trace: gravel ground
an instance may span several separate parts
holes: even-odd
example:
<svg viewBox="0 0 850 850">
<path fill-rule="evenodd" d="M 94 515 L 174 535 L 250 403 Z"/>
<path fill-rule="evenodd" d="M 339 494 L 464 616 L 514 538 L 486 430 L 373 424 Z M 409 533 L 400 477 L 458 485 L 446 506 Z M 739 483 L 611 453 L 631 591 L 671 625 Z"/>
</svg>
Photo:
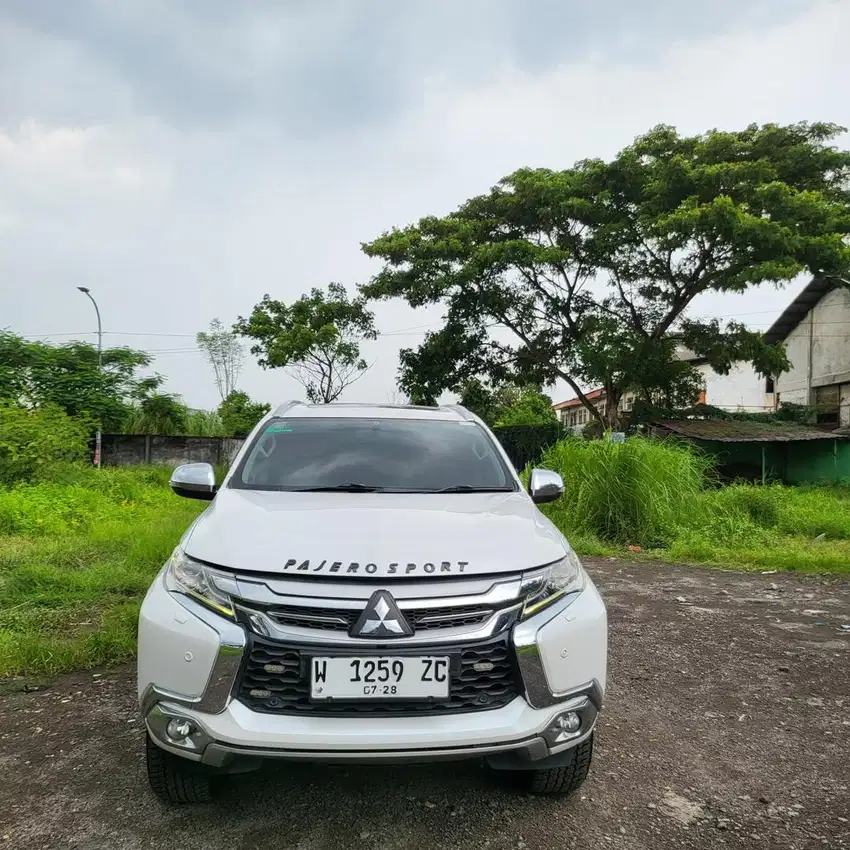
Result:
<svg viewBox="0 0 850 850">
<path fill-rule="evenodd" d="M 753 575 L 655 564 L 597 561 L 589 566 L 608 604 L 611 625 L 610 678 L 591 776 L 579 795 L 565 801 L 517 796 L 495 783 L 479 763 L 370 768 L 281 765 L 229 781 L 217 806 L 166 810 L 149 793 L 142 760 L 141 729 L 134 702 L 132 669 L 69 675 L 40 691 L 0 696 L 0 849 L 8 848 L 229 848 L 396 850 L 412 848 L 619 848 L 655 850 L 677 847 L 850 848 L 850 582 L 784 575 Z"/>
</svg>

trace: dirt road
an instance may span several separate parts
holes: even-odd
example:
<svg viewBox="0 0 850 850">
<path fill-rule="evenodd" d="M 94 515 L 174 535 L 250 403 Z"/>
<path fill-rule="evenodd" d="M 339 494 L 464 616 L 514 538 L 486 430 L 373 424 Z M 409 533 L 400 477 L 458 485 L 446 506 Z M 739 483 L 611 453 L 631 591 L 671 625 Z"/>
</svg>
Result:
<svg viewBox="0 0 850 850">
<path fill-rule="evenodd" d="M 592 774 L 579 797 L 564 801 L 525 798 L 499 787 L 478 764 L 378 768 L 279 766 L 230 782 L 216 807 L 166 810 L 148 793 L 130 669 L 65 676 L 46 690 L 0 696 L 0 848 L 172 848 L 214 850 L 351 848 L 355 850 L 599 848 L 850 848 L 850 581 L 771 575 L 754 575 L 602 560 L 589 566 L 609 606 L 611 629 L 610 681 Z"/>
</svg>

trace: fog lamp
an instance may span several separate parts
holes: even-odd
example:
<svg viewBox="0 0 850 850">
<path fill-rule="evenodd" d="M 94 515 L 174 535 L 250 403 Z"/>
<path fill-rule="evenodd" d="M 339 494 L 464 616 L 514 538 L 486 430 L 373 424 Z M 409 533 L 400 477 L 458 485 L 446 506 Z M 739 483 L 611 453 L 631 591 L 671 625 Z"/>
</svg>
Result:
<svg viewBox="0 0 850 850">
<path fill-rule="evenodd" d="M 167 723 L 166 734 L 169 739 L 176 743 L 182 742 L 194 732 L 194 725 L 189 721 L 183 718 L 174 718 Z"/>
<path fill-rule="evenodd" d="M 578 713 L 570 711 L 560 715 L 556 719 L 556 725 L 559 730 L 571 734 L 577 732 L 581 725 L 581 719 Z"/>
</svg>

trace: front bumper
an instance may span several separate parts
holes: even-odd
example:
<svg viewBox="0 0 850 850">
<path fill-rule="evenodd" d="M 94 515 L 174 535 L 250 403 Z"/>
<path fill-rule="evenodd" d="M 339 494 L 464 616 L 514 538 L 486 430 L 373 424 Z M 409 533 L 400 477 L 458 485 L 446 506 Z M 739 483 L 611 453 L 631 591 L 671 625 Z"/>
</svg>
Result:
<svg viewBox="0 0 850 850">
<path fill-rule="evenodd" d="M 160 747 L 195 761 L 221 768 L 249 766 L 256 761 L 273 758 L 325 761 L 426 761 L 484 756 L 540 764 L 575 746 L 592 732 L 603 697 L 606 676 L 607 620 L 604 605 L 590 579 L 579 596 L 556 605 L 513 627 L 512 639 L 524 693 L 500 709 L 432 716 L 290 716 L 256 712 L 232 697 L 247 639 L 242 627 L 185 598 L 178 599 L 166 590 L 161 580 L 154 582 L 142 606 L 139 630 L 138 686 L 141 708 L 149 733 Z M 183 740 L 174 740 L 165 732 L 169 722 L 177 717 L 191 721 L 193 733 Z M 558 716 L 570 710 L 580 715 L 581 725 L 573 735 L 553 726 Z"/>
</svg>

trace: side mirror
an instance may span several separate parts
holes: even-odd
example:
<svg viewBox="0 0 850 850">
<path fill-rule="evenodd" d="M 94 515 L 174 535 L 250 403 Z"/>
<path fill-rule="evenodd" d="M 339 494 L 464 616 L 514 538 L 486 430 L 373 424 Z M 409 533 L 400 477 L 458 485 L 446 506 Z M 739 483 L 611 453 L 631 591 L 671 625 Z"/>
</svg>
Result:
<svg viewBox="0 0 850 850">
<path fill-rule="evenodd" d="M 529 485 L 529 492 L 534 503 L 539 504 L 555 501 L 564 494 L 564 484 L 560 475 L 552 471 L 543 469 L 533 469 L 530 474 Z"/>
<path fill-rule="evenodd" d="M 212 500 L 216 492 L 215 471 L 212 465 L 208 463 L 191 463 L 181 465 L 175 468 L 170 479 L 169 483 L 174 493 L 182 497 L 206 500 Z"/>
</svg>

